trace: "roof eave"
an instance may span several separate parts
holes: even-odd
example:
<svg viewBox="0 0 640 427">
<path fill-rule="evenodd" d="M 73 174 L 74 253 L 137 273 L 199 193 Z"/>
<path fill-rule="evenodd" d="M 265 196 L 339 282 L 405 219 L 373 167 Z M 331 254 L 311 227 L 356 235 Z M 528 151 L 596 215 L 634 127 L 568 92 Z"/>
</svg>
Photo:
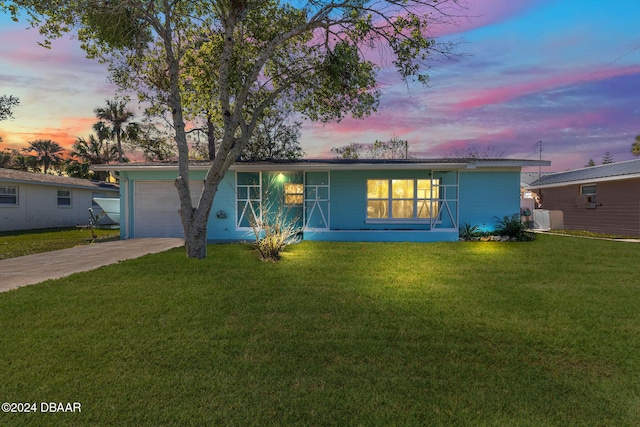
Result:
<svg viewBox="0 0 640 427">
<path fill-rule="evenodd" d="M 289 171 L 339 170 L 421 170 L 425 169 L 440 170 L 463 170 L 509 168 L 518 168 L 530 166 L 549 166 L 551 161 L 525 160 L 475 160 L 471 161 L 449 162 L 421 162 L 417 161 L 404 163 L 400 162 L 380 163 L 356 162 L 340 163 L 320 161 L 316 162 L 268 163 L 235 163 L 230 166 L 230 170 L 238 170 Z M 133 171 L 140 170 L 163 171 L 174 171 L 178 169 L 178 164 L 144 164 L 130 165 L 117 164 L 113 165 L 95 165 L 90 168 L 97 171 Z M 206 170 L 210 169 L 210 164 L 189 164 L 189 170 Z"/>
<path fill-rule="evenodd" d="M 530 189 L 539 189 L 559 187 L 567 186 L 572 185 L 580 185 L 597 183 L 601 182 L 605 182 L 618 181 L 632 179 L 640 179 L 640 174 L 629 174 L 627 175 L 621 175 L 606 177 L 587 179 L 567 181 L 560 182 L 548 184 L 535 185 L 535 182 L 525 188 Z"/>
</svg>

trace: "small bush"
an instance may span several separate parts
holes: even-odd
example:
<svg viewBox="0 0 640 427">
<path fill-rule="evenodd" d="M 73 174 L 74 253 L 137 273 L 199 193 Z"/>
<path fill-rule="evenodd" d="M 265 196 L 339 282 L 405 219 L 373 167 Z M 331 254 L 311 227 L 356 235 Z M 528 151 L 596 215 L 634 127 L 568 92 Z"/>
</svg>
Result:
<svg viewBox="0 0 640 427">
<path fill-rule="evenodd" d="M 533 233 L 527 232 L 525 224 L 521 221 L 519 212 L 510 216 L 505 216 L 501 219 L 497 216 L 498 222 L 495 230 L 495 234 L 515 238 L 519 241 L 530 241 L 535 239 L 535 235 Z"/>
<path fill-rule="evenodd" d="M 276 261 L 280 259 L 280 255 L 286 245 L 299 233 L 299 227 L 295 225 L 295 221 L 288 220 L 287 215 L 282 211 L 278 210 L 276 213 L 263 212 L 263 219 L 258 220 L 254 219 L 251 224 L 256 240 L 256 246 L 261 256 L 262 260 Z"/>
<path fill-rule="evenodd" d="M 473 226 L 468 223 L 466 223 L 459 227 L 459 237 L 463 239 L 468 240 L 474 237 L 478 237 L 482 235 L 483 233 L 479 230 L 478 226 Z"/>
<path fill-rule="evenodd" d="M 295 240 L 297 235 L 301 232 L 300 219 L 300 215 L 293 209 L 285 205 L 283 200 L 279 193 L 279 188 L 274 177 L 263 189 L 260 205 L 256 212 L 252 212 L 249 222 L 255 238 L 255 244 L 260 254 L 262 260 L 269 261 L 278 261 L 281 257 L 281 253 L 288 244 Z"/>
</svg>

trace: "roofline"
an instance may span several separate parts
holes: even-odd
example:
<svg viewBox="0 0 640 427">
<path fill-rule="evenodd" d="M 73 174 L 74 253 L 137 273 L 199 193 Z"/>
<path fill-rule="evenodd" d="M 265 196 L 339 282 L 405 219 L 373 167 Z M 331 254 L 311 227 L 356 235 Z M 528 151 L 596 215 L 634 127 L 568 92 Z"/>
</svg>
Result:
<svg viewBox="0 0 640 427">
<path fill-rule="evenodd" d="M 387 162 L 351 161 L 340 162 L 319 160 L 315 161 L 270 162 L 241 162 L 232 164 L 229 169 L 234 170 L 294 171 L 335 170 L 418 170 L 422 169 L 447 170 L 469 170 L 491 168 L 518 168 L 530 166 L 549 166 L 551 161 L 527 160 L 471 160 L 467 161 L 461 160 L 456 162 L 422 161 L 420 159 L 406 162 L 398 161 Z M 127 164 L 95 165 L 91 166 L 91 170 L 102 171 L 134 171 L 139 170 L 170 171 L 178 169 L 178 163 L 166 164 L 148 164 Z M 196 164 L 190 163 L 189 170 L 207 170 L 211 167 L 210 163 L 202 163 Z"/>
<path fill-rule="evenodd" d="M 636 173 L 634 174 L 620 175 L 597 178 L 578 180 L 574 180 L 555 183 L 551 184 L 535 185 L 529 185 L 526 189 L 542 189 L 547 188 L 562 187 L 572 185 L 581 185 L 602 182 L 618 181 L 632 179 L 640 179 L 640 173 Z"/>
<path fill-rule="evenodd" d="M 89 182 L 89 185 L 84 185 L 67 183 L 30 180 L 10 178 L 0 177 L 0 182 L 20 184 L 39 185 L 57 187 L 71 188 L 78 189 L 95 190 L 100 189 L 102 190 L 118 192 L 120 188 L 115 184 L 111 184 L 110 183 L 111 187 L 103 186 Z"/>
</svg>

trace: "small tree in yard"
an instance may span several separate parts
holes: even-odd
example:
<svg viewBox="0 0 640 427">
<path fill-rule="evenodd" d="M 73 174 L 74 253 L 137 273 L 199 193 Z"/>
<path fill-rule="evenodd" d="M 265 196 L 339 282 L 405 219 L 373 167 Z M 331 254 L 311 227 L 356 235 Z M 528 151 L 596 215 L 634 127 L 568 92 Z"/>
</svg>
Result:
<svg viewBox="0 0 640 427">
<path fill-rule="evenodd" d="M 261 202 L 258 212 L 251 212 L 249 221 L 256 242 L 256 246 L 260 254 L 262 260 L 269 261 L 276 261 L 280 259 L 280 255 L 286 245 L 292 241 L 301 231 L 300 221 L 302 220 L 301 215 L 296 212 L 297 208 L 288 206 L 278 190 L 277 180 L 272 177 L 261 196 Z"/>
<path fill-rule="evenodd" d="M 379 56 L 390 58 L 401 79 L 427 83 L 427 62 L 435 54 L 450 54 L 452 43 L 439 43 L 430 35 L 452 21 L 459 0 L 384 0 L 369 2 L 351 0 L 295 2 L 281 2 L 274 0 L 77 0 L 65 2 L 42 0 L 14 0 L 0 3 L 0 8 L 10 11 L 16 19 L 21 11 L 48 38 L 60 37 L 66 31 L 75 31 L 88 55 L 108 63 L 113 81 L 123 88 L 136 90 L 140 97 L 170 116 L 178 153 L 178 174 L 176 181 L 187 257 L 202 258 L 206 257 L 207 225 L 214 197 L 223 177 L 250 142 L 265 112 L 279 102 L 287 102 L 301 115 L 311 120 L 325 122 L 340 120 L 348 114 L 359 119 L 375 111 L 380 95 L 377 73 L 381 65 L 370 59 Z M 187 124 L 198 118 L 219 127 L 219 136 L 213 143 L 216 149 L 199 200 L 192 200 L 189 188 L 189 153 Z M 378 55 L 381 49 L 387 48 L 390 54 Z"/>
</svg>

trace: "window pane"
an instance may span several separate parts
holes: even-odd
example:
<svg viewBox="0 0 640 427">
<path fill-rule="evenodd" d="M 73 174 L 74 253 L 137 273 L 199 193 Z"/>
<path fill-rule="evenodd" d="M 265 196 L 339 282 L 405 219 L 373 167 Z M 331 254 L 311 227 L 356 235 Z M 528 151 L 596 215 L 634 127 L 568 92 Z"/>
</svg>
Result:
<svg viewBox="0 0 640 427">
<path fill-rule="evenodd" d="M 17 205 L 17 187 L 3 186 L 5 187 L 0 187 L 0 204 Z"/>
<path fill-rule="evenodd" d="M 392 180 L 392 198 L 396 199 L 401 198 L 414 198 L 414 180 Z"/>
<path fill-rule="evenodd" d="M 393 211 L 392 214 L 392 218 L 413 218 L 413 210 L 414 212 L 413 204 L 413 200 L 392 200 L 392 207 Z"/>
<path fill-rule="evenodd" d="M 242 200 L 246 200 L 247 198 L 248 191 L 247 187 L 238 187 L 237 190 L 237 195 L 238 199 Z"/>
<path fill-rule="evenodd" d="M 16 197 L 16 196 L 0 194 L 0 204 L 9 204 L 13 205 L 17 204 Z"/>
<path fill-rule="evenodd" d="M 252 200 L 260 200 L 260 188 L 257 186 L 251 186 L 253 187 L 249 187 L 249 191 L 250 197 Z"/>
<path fill-rule="evenodd" d="M 15 195 L 17 190 L 16 187 L 0 187 L 0 195 Z"/>
<path fill-rule="evenodd" d="M 417 183 L 417 198 L 420 199 L 424 199 L 431 198 L 431 181 L 429 180 L 418 180 Z"/>
<path fill-rule="evenodd" d="M 238 172 L 237 175 L 237 184 L 240 185 L 248 185 L 246 184 L 258 185 L 260 181 L 260 176 L 259 172 Z"/>
<path fill-rule="evenodd" d="M 435 179 L 434 179 L 431 184 L 431 191 L 432 193 L 431 198 L 435 199 L 439 199 L 440 197 L 440 184 L 439 180 Z"/>
<path fill-rule="evenodd" d="M 70 197 L 70 191 L 68 190 L 58 190 L 58 197 Z"/>
<path fill-rule="evenodd" d="M 285 204 L 288 205 L 301 205 L 303 202 L 303 195 L 287 194 L 285 196 Z"/>
<path fill-rule="evenodd" d="M 388 218 L 388 202 L 385 200 L 369 200 L 367 204 L 367 218 Z"/>
<path fill-rule="evenodd" d="M 592 195 L 596 194 L 596 185 L 584 185 L 581 187 L 581 191 L 582 195 Z"/>
<path fill-rule="evenodd" d="M 388 198 L 388 180 L 367 180 L 367 198 L 371 199 L 380 198 Z"/>
</svg>

